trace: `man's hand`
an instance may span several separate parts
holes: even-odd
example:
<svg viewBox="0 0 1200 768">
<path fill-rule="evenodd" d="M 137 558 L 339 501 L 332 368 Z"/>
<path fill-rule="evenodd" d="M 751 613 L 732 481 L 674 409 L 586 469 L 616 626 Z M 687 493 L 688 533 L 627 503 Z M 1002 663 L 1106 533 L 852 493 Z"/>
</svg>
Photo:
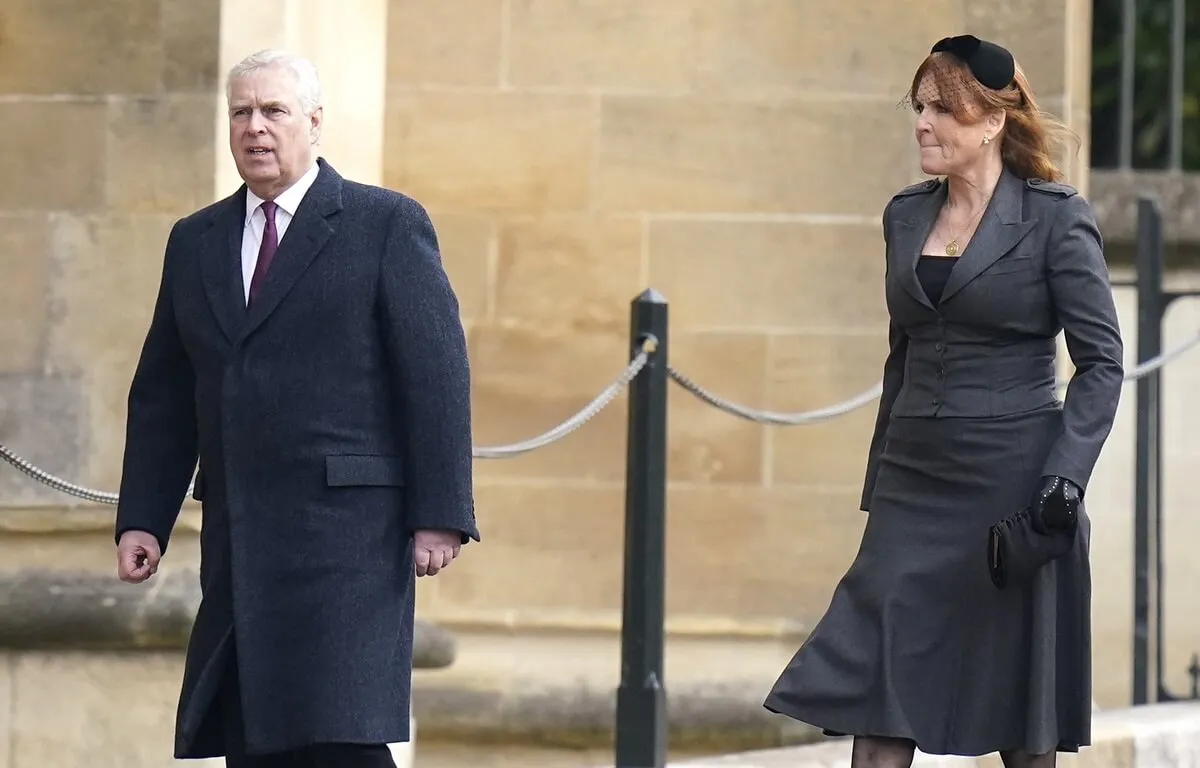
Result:
<svg viewBox="0 0 1200 768">
<path fill-rule="evenodd" d="M 143 583 L 156 573 L 161 557 L 161 552 L 157 539 L 152 535 L 142 531 L 131 530 L 123 533 L 118 544 L 118 575 L 122 581 L 133 584 Z"/>
<path fill-rule="evenodd" d="M 462 535 L 459 531 L 445 530 L 416 530 L 413 538 L 415 570 L 418 577 L 435 575 L 459 555 L 461 547 Z"/>
</svg>

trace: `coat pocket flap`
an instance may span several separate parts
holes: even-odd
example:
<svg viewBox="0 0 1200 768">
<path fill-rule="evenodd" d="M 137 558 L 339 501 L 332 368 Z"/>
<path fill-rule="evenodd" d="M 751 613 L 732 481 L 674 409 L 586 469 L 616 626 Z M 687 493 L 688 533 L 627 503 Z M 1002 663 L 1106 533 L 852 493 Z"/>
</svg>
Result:
<svg viewBox="0 0 1200 768">
<path fill-rule="evenodd" d="M 400 458 L 395 456 L 367 455 L 331 455 L 326 457 L 326 481 L 328 486 L 335 487 L 358 486 L 400 486 L 404 484 Z"/>
</svg>

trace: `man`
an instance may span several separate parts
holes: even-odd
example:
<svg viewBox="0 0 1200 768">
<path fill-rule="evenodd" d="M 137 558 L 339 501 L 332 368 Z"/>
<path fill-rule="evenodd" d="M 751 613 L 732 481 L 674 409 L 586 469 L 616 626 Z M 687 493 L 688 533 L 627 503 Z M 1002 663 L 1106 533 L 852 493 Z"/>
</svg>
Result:
<svg viewBox="0 0 1200 768">
<path fill-rule="evenodd" d="M 415 576 L 438 574 L 478 532 L 473 513 L 469 369 L 457 301 L 441 264 L 434 229 L 422 206 L 401 194 L 344 180 L 314 151 L 322 125 L 320 86 L 312 64 L 286 53 L 265 51 L 234 66 L 227 81 L 230 149 L 245 185 L 230 197 L 177 222 L 168 237 L 159 293 L 129 395 L 127 435 L 116 525 L 119 578 L 135 584 L 154 576 L 198 460 L 193 497 L 203 502 L 200 575 L 203 599 L 192 631 L 176 722 L 175 756 L 184 759 L 226 755 L 228 768 L 394 766 L 386 744 L 408 740 Z"/>
</svg>

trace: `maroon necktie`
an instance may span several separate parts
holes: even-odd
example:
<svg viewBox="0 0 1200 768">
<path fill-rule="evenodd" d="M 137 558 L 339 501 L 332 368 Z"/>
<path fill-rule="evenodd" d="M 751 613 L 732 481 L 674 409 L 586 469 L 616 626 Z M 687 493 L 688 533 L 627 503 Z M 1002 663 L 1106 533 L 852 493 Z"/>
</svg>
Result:
<svg viewBox="0 0 1200 768">
<path fill-rule="evenodd" d="M 250 304 L 254 301 L 260 292 L 278 246 L 278 238 L 275 221 L 276 204 L 271 201 L 265 201 L 260 206 L 265 216 L 266 223 L 250 287 L 249 296 Z"/>
</svg>

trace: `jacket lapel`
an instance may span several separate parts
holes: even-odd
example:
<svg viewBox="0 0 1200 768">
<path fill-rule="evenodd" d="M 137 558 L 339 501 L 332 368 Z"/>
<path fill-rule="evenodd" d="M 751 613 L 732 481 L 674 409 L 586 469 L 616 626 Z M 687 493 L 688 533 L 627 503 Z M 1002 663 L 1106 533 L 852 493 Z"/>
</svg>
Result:
<svg viewBox="0 0 1200 768">
<path fill-rule="evenodd" d="M 1034 227 L 1036 220 L 1024 221 L 1023 214 L 1024 181 L 1005 170 L 1000 177 L 990 202 L 975 233 L 970 240 L 966 249 L 955 264 L 948 279 L 940 303 L 944 303 L 1016 246 Z"/>
<path fill-rule="evenodd" d="M 199 254 L 204 289 L 219 327 L 231 343 L 238 339 L 246 314 L 241 264 L 241 246 L 245 215 L 245 187 L 226 200 L 225 205 L 217 210 L 212 225 L 201 237 Z"/>
<path fill-rule="evenodd" d="M 893 232 L 889 233 L 891 247 L 895 255 L 893 267 L 901 285 L 913 298 L 929 309 L 934 309 L 916 274 L 916 268 L 922 251 L 946 196 L 946 186 L 944 182 L 928 194 L 906 198 L 908 211 L 897 211 Z"/>
<path fill-rule="evenodd" d="M 323 160 L 319 160 L 320 170 L 316 179 L 300 204 L 281 241 L 260 293 L 247 311 L 246 319 L 239 337 L 244 338 L 255 331 L 276 309 L 334 233 L 333 219 L 342 208 L 342 178 Z"/>
</svg>

